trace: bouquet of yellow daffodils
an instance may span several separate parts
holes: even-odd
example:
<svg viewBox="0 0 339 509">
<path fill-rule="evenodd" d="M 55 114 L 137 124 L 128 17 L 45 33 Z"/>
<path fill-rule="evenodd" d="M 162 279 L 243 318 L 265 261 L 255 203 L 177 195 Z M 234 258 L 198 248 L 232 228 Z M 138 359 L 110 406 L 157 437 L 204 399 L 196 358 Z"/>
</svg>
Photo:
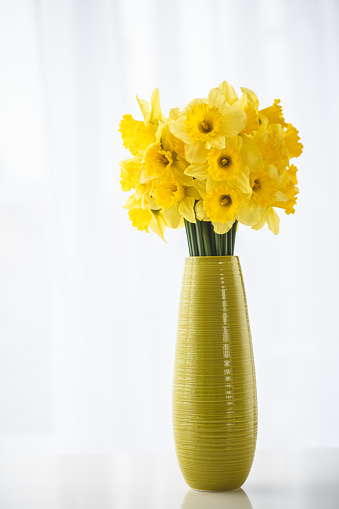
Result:
<svg viewBox="0 0 339 509">
<path fill-rule="evenodd" d="M 150 108 L 148 102 L 137 98 L 143 117 L 142 121 L 133 119 L 131 115 L 124 115 L 120 125 L 120 130 L 125 147 L 130 150 L 133 157 L 120 162 L 121 170 L 121 186 L 123 191 L 135 191 L 128 198 L 125 206 L 134 227 L 147 232 L 151 229 L 164 239 L 165 227 L 174 228 L 186 227 L 190 256 L 233 255 L 235 238 L 238 222 L 259 230 L 267 223 L 270 230 L 277 235 L 279 231 L 279 219 L 275 208 L 285 209 L 286 214 L 294 213 L 297 193 L 297 167 L 289 161 L 300 155 L 303 147 L 299 140 L 298 131 L 284 120 L 280 100 L 275 100 L 272 106 L 259 110 L 259 102 L 255 93 L 247 88 L 241 88 L 242 93 L 239 98 L 228 82 L 224 82 L 210 91 L 207 98 L 195 99 L 182 109 L 176 108 L 170 110 L 168 118 L 164 116 L 160 107 L 159 91 L 155 89 L 152 95 Z"/>
</svg>

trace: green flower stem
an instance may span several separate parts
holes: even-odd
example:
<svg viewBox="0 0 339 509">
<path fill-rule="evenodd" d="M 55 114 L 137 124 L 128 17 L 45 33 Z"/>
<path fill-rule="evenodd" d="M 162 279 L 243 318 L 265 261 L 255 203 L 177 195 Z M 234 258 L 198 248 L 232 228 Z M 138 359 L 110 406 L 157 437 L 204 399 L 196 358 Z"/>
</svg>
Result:
<svg viewBox="0 0 339 509">
<path fill-rule="evenodd" d="M 222 255 L 221 246 L 221 235 L 217 234 L 214 232 L 216 248 L 216 254 L 217 256 L 221 256 Z"/>
<path fill-rule="evenodd" d="M 231 229 L 226 233 L 221 235 L 216 233 L 211 222 L 207 221 L 200 221 L 196 218 L 196 223 L 191 223 L 185 220 L 185 226 L 188 243 L 189 252 L 190 256 L 233 256 L 234 254 L 235 241 L 237 228 L 237 222 L 236 220 Z"/>
<path fill-rule="evenodd" d="M 233 248 L 232 255 L 234 255 L 234 250 L 236 234 L 237 233 L 238 221 L 235 221 L 235 222 L 232 227 L 232 244 Z"/>
<path fill-rule="evenodd" d="M 206 221 L 201 221 L 200 225 L 202 230 L 203 243 L 204 247 L 205 256 L 210 256 L 212 255 L 210 242 L 209 231 L 208 225 Z"/>
<path fill-rule="evenodd" d="M 192 243 L 192 238 L 189 223 L 185 220 L 184 219 L 186 233 L 188 242 L 189 255 L 192 256 L 193 256 Z"/>
<path fill-rule="evenodd" d="M 205 256 L 204 245 L 203 241 L 202 228 L 201 222 L 196 219 L 196 225 L 197 241 L 199 256 Z"/>
<path fill-rule="evenodd" d="M 192 248 L 193 256 L 199 256 L 199 254 L 197 244 L 197 234 L 195 226 L 195 224 L 191 223 L 189 223 L 189 226 L 191 234 L 192 244 Z"/>
<path fill-rule="evenodd" d="M 206 222 L 206 225 L 207 223 L 209 229 L 209 233 L 211 244 L 211 254 L 212 256 L 216 256 L 216 244 L 215 235 L 212 224 L 211 222 Z"/>
<path fill-rule="evenodd" d="M 233 250 L 232 235 L 232 228 L 227 232 L 228 240 L 228 255 L 232 255 Z"/>
</svg>

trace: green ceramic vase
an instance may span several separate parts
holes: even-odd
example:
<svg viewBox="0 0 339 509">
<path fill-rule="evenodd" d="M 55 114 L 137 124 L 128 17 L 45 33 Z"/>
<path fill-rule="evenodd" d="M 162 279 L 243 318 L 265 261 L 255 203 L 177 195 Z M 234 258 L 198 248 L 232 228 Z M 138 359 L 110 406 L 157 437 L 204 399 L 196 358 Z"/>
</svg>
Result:
<svg viewBox="0 0 339 509">
<path fill-rule="evenodd" d="M 234 490 L 242 486 L 249 474 L 255 453 L 257 430 L 257 405 L 255 373 L 251 337 L 245 292 L 239 259 L 235 256 L 202 256 L 187 258 L 185 264 L 179 313 L 173 396 L 173 420 L 176 451 L 180 468 L 187 483 L 191 488 L 204 491 L 219 491 Z"/>
</svg>

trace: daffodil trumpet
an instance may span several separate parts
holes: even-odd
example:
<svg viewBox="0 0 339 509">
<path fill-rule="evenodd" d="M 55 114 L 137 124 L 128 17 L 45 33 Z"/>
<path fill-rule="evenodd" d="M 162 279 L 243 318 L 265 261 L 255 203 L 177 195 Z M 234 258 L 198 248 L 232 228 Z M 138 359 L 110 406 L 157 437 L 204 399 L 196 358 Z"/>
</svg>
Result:
<svg viewBox="0 0 339 509">
<path fill-rule="evenodd" d="M 125 205 L 133 225 L 139 230 L 147 232 L 151 229 L 163 239 L 166 228 L 178 229 L 185 226 L 190 256 L 233 256 L 236 231 L 240 223 L 258 231 L 265 225 L 276 235 L 279 231 L 279 217 L 276 209 L 283 209 L 286 214 L 294 214 L 298 194 L 297 167 L 290 160 L 301 155 L 303 149 L 297 129 L 285 121 L 280 102 L 277 98 L 269 108 L 259 109 L 259 101 L 255 93 L 249 89 L 243 87 L 239 96 L 226 81 L 209 91 L 207 98 L 195 99 L 182 109 L 172 108 L 167 117 L 162 113 L 159 92 L 156 88 L 151 96 L 151 103 L 137 98 L 144 120 L 136 120 L 130 115 L 124 115 L 119 127 L 124 145 L 133 157 L 120 161 L 122 191 L 132 192 Z"/>
</svg>

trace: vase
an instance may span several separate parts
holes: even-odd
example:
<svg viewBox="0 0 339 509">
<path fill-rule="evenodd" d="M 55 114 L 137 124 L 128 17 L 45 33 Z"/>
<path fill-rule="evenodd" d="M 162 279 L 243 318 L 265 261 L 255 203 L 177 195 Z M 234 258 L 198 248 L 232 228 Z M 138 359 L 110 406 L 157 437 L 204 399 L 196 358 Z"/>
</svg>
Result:
<svg viewBox="0 0 339 509">
<path fill-rule="evenodd" d="M 257 433 L 257 400 L 254 362 L 245 291 L 239 259 L 235 256 L 201 256 L 187 258 L 185 263 L 179 311 L 173 394 L 173 421 L 175 445 L 178 462 L 184 478 L 191 488 L 203 491 L 224 491 L 239 489 L 248 477 L 254 457 Z"/>
</svg>

